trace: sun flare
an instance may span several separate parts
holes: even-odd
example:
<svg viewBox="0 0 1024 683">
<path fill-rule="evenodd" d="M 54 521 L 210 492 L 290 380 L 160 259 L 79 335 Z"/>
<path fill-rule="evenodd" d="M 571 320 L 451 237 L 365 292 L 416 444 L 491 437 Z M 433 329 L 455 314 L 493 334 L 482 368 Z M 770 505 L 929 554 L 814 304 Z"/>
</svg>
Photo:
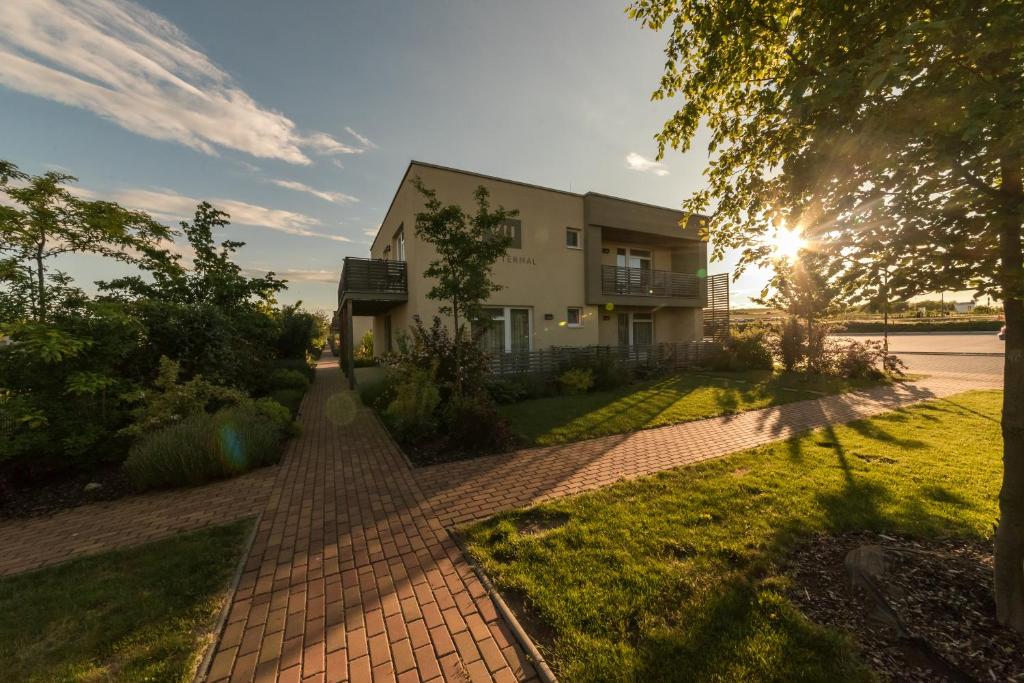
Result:
<svg viewBox="0 0 1024 683">
<path fill-rule="evenodd" d="M 785 227 L 778 227 L 769 240 L 773 253 L 777 257 L 792 261 L 797 256 L 801 249 L 805 248 L 807 242 L 798 230 L 791 230 Z"/>
</svg>

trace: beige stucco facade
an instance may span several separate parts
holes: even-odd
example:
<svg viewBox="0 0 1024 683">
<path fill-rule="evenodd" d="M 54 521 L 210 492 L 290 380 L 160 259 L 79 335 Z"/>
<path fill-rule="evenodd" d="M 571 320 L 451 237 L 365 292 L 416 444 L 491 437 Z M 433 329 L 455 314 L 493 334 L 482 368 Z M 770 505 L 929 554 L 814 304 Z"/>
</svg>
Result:
<svg viewBox="0 0 1024 683">
<path fill-rule="evenodd" d="M 706 300 L 702 278 L 706 275 L 707 249 L 693 220 L 681 226 L 681 212 L 601 195 L 571 193 L 412 161 L 409 165 L 369 252 L 372 259 L 405 260 L 407 275 L 407 300 L 391 303 L 371 317 L 377 355 L 388 351 L 388 331 L 393 349 L 418 314 L 428 325 L 441 304 L 426 297 L 433 283 L 422 274 L 436 254 L 431 245 L 415 238 L 415 214 L 423 208 L 423 199 L 410 182 L 418 176 L 446 204 L 458 204 L 470 212 L 475 210 L 474 190 L 482 184 L 489 192 L 491 205 L 519 210 L 520 238 L 493 267 L 492 279 L 503 287 L 488 300 L 487 306 L 519 308 L 517 320 L 523 320 L 522 308 L 529 311 L 529 350 L 540 350 L 553 346 L 617 345 L 623 339 L 631 312 L 640 326 L 650 315 L 654 342 L 684 342 L 702 338 L 701 309 Z M 631 257 L 655 274 L 619 269 Z M 567 230 L 576 231 L 577 245 L 567 246 Z M 637 327 L 637 339 L 646 339 L 647 330 Z M 575 312 L 570 309 L 582 309 L 579 324 L 574 324 Z M 646 289 L 638 295 L 635 289 L 641 281 Z"/>
</svg>

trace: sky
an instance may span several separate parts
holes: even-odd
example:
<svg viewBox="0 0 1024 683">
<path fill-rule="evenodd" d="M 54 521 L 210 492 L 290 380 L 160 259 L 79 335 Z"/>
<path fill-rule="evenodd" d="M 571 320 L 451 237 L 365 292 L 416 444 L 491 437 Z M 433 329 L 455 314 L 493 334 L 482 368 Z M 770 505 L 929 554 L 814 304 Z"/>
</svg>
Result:
<svg viewBox="0 0 1024 683">
<path fill-rule="evenodd" d="M 236 259 L 252 275 L 273 271 L 290 283 L 280 302 L 302 300 L 308 308 L 333 310 L 342 257 L 365 255 L 409 161 L 414 159 L 577 192 L 594 191 L 675 208 L 704 184 L 707 136 L 701 132 L 691 153 L 670 152 L 658 163 L 653 136 L 681 102 L 650 101 L 664 65 L 664 37 L 626 19 L 626 0 L 404 1 L 161 0 L 135 3 L 117 0 L 4 0 L 0 5 L 0 156 L 35 174 L 57 168 L 77 175 L 80 192 L 145 210 L 170 225 L 190 216 L 199 200 L 207 200 L 233 216 L 223 237 L 247 242 Z M 83 286 L 122 273 L 122 266 L 97 258 L 75 256 L 58 264 Z M 732 306 L 747 305 L 766 280 L 765 272 L 751 271 L 732 284 Z M 709 266 L 712 273 L 731 272 L 735 255 Z"/>
</svg>

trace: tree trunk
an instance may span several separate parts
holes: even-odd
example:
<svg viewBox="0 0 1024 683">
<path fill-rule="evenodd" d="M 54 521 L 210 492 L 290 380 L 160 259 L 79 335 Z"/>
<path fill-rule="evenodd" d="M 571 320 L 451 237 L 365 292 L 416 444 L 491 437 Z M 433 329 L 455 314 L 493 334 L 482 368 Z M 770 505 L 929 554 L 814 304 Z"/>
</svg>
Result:
<svg viewBox="0 0 1024 683">
<path fill-rule="evenodd" d="M 1002 412 L 1003 457 L 1004 473 L 999 499 L 1000 517 L 995 537 L 995 590 L 997 617 L 1000 623 L 1024 634 L 1024 300 L 1020 297 L 1024 259 L 1022 255 L 1021 230 L 1022 183 L 1021 164 L 1003 164 L 1002 168 L 1002 190 L 1011 196 L 1000 213 L 1000 249 L 1006 330 L 1004 372 L 1004 396 Z"/>
<path fill-rule="evenodd" d="M 454 349 L 455 377 L 454 393 L 459 397 L 462 393 L 462 373 L 461 350 L 460 317 L 459 319 L 459 302 L 455 298 L 452 309 L 454 325 L 455 329 L 454 334 L 454 340 L 455 344 Z"/>
<path fill-rule="evenodd" d="M 37 287 L 38 291 L 37 296 L 37 309 L 36 313 L 38 322 L 44 322 L 46 317 L 46 312 L 47 303 L 46 298 L 44 269 L 42 253 L 43 246 L 42 242 L 36 252 L 36 263 Z"/>
</svg>

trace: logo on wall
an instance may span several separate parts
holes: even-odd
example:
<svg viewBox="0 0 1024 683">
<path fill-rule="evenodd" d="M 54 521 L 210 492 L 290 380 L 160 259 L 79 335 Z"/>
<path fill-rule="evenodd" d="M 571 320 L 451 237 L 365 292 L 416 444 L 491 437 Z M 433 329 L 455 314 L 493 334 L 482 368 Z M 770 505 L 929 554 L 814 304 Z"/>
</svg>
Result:
<svg viewBox="0 0 1024 683">
<path fill-rule="evenodd" d="M 522 249 L 522 223 L 520 219 L 506 219 L 495 227 L 496 234 L 504 235 L 510 238 L 510 243 L 509 248 L 514 249 Z"/>
</svg>

